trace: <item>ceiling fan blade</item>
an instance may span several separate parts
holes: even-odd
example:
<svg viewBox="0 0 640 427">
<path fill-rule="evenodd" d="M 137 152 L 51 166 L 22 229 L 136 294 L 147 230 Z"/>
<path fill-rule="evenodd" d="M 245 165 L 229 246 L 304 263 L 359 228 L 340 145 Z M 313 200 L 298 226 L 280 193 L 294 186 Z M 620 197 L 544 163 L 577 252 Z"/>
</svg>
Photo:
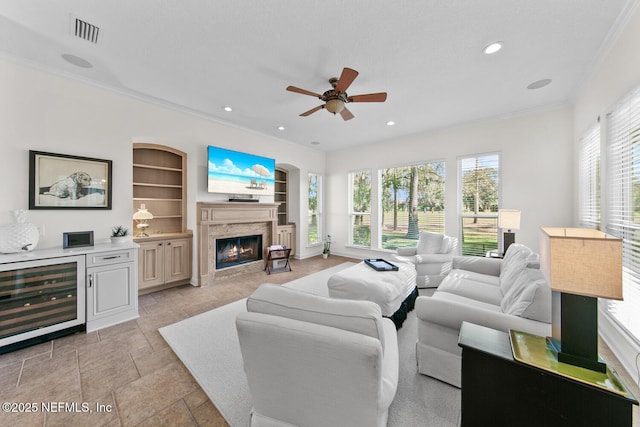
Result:
<svg viewBox="0 0 640 427">
<path fill-rule="evenodd" d="M 354 118 L 354 115 L 345 107 L 340 113 L 344 121 L 350 120 L 350 119 Z"/>
<path fill-rule="evenodd" d="M 289 86 L 285 89 L 288 91 L 294 92 L 307 95 L 312 96 L 319 98 L 321 97 L 321 95 L 310 91 L 292 86 Z"/>
<path fill-rule="evenodd" d="M 325 108 L 325 105 L 323 104 L 321 105 L 316 107 L 301 114 L 299 115 L 302 116 L 308 116 L 313 113 L 321 109 Z"/>
<path fill-rule="evenodd" d="M 382 102 L 386 101 L 387 95 L 388 94 L 385 92 L 380 93 L 369 94 L 350 96 L 347 98 L 347 102 Z"/>
<path fill-rule="evenodd" d="M 343 70 L 341 75 L 334 90 L 337 92 L 344 93 L 351 84 L 359 74 L 357 71 L 350 68 L 345 67 Z"/>
</svg>

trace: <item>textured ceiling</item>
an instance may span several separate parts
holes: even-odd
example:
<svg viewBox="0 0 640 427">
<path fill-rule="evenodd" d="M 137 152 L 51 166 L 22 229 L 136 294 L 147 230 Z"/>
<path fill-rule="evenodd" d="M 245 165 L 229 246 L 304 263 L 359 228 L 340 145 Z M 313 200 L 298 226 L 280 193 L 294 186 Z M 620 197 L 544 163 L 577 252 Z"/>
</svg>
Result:
<svg viewBox="0 0 640 427">
<path fill-rule="evenodd" d="M 392 139 L 436 129 L 570 102 L 603 54 L 608 42 L 637 0 L 466 0 L 410 0 L 400 1 L 378 0 L 238 0 L 234 1 L 176 0 L 0 0 L 0 52 L 2 56 L 201 114 L 218 120 L 288 141 L 329 151 L 351 146 Z M 347 104 L 355 118 L 346 122 L 322 109 L 306 118 L 298 115 L 322 103 L 316 98 L 285 91 L 288 84 L 319 93 L 331 88 L 327 79 L 339 75 L 345 66 L 361 72 L 348 91 L 349 95 L 387 91 L 387 102 Z M 72 15 L 101 28 L 97 45 L 75 37 L 70 30 Z M 482 55 L 482 48 L 495 40 L 504 41 L 504 48 L 493 56 Z M 92 68 L 76 67 L 63 59 L 62 54 L 72 54 L 92 63 Z M 553 83 L 536 91 L 525 88 L 533 81 L 550 78 Z M 225 112 L 222 106 L 233 106 L 233 112 Z"/>
</svg>

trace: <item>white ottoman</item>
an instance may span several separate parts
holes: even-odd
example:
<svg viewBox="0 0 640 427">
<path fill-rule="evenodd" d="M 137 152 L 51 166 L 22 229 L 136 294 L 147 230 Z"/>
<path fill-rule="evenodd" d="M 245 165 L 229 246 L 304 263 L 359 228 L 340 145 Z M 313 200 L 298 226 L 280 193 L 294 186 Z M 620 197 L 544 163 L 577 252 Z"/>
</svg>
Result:
<svg viewBox="0 0 640 427">
<path fill-rule="evenodd" d="M 362 262 L 343 270 L 331 276 L 327 283 L 329 296 L 333 298 L 367 300 L 377 303 L 380 307 L 383 316 L 391 318 L 399 328 L 406 317 L 406 313 L 412 310 L 418 293 L 416 286 L 416 272 L 415 267 L 412 263 L 394 262 L 400 269 L 396 271 L 377 271 Z"/>
</svg>

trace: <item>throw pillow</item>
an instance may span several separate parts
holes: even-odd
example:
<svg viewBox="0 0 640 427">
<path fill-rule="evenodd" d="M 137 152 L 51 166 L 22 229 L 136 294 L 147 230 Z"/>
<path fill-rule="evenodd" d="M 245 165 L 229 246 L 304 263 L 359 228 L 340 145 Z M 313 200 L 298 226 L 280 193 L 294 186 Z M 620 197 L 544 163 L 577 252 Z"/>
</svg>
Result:
<svg viewBox="0 0 640 427">
<path fill-rule="evenodd" d="M 551 291 L 549 285 L 541 271 L 537 269 L 524 269 L 519 275 L 512 286 L 504 297 L 501 303 L 501 309 L 506 314 L 518 316 L 547 323 L 551 323 Z"/>
<path fill-rule="evenodd" d="M 523 245 L 514 243 L 509 248 L 501 264 L 500 279 L 500 285 L 503 295 L 506 295 L 512 285 L 523 270 L 527 267 L 528 259 L 532 252 L 529 248 Z"/>
<path fill-rule="evenodd" d="M 420 232 L 419 239 L 417 247 L 417 254 L 431 254 L 440 253 L 443 241 L 444 235 L 435 233 L 427 232 Z"/>
</svg>

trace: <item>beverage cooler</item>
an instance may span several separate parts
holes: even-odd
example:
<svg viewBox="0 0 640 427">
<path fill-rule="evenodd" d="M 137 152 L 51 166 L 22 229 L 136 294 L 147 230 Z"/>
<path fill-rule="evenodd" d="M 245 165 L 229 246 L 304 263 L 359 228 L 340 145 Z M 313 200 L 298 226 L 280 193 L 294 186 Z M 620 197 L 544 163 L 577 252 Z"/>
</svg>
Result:
<svg viewBox="0 0 640 427">
<path fill-rule="evenodd" d="M 84 329 L 86 316 L 85 269 L 85 255 L 73 255 L 53 258 L 30 260 L 0 264 L 0 354 L 71 332 Z"/>
</svg>

